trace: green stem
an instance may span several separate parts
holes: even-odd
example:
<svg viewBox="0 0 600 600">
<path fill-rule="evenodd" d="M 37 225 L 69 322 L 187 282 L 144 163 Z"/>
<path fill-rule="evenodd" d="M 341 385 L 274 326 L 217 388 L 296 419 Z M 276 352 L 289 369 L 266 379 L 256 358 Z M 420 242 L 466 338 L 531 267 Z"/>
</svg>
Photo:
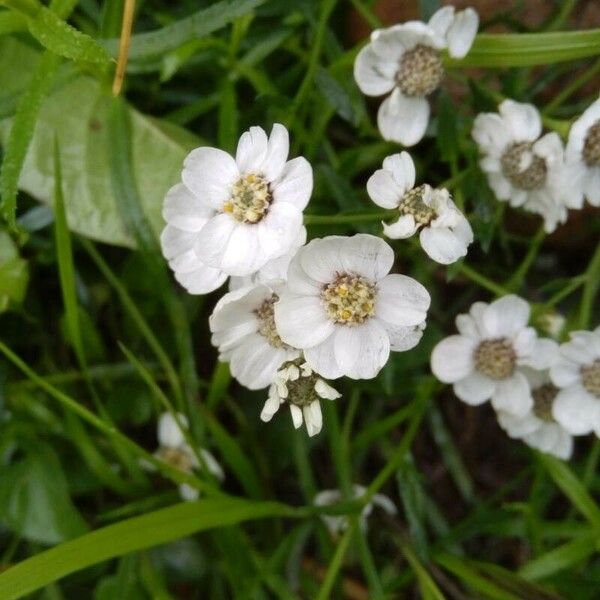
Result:
<svg viewBox="0 0 600 600">
<path fill-rule="evenodd" d="M 594 65 L 587 70 L 578 77 L 570 84 L 568 85 L 559 93 L 546 105 L 543 111 L 545 113 L 549 113 L 556 109 L 576 91 L 581 87 L 593 79 L 600 71 L 600 60 L 597 60 Z"/>
<path fill-rule="evenodd" d="M 317 595 L 315 600 L 326 600 L 332 597 L 331 593 L 338 574 L 342 566 L 343 559 L 348 549 L 351 540 L 354 534 L 354 525 L 350 525 L 337 545 L 334 555 L 328 567 L 325 578 Z"/>
<path fill-rule="evenodd" d="M 546 234 L 542 225 L 538 230 L 534 238 L 530 242 L 528 251 L 523 260 L 512 276 L 508 279 L 504 285 L 505 288 L 510 291 L 518 291 L 527 273 L 538 254 Z"/>
<path fill-rule="evenodd" d="M 590 325 L 591 318 L 594 299 L 600 285 L 600 243 L 599 243 L 591 260 L 586 271 L 586 282 L 583 291 L 580 308 L 579 321 L 579 325 L 581 329 L 587 329 Z"/>
<path fill-rule="evenodd" d="M 479 273 L 464 263 L 458 263 L 456 268 L 459 273 L 461 273 L 479 285 L 497 296 L 502 296 L 508 294 L 508 290 L 492 281 Z"/>
</svg>

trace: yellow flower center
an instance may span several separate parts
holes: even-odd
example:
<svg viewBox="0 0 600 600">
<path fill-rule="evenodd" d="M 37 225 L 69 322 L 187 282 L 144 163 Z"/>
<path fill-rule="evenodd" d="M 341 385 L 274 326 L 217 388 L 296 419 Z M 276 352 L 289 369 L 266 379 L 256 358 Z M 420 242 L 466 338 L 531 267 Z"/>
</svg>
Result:
<svg viewBox="0 0 600 600">
<path fill-rule="evenodd" d="M 582 153 L 584 160 L 588 166 L 593 167 L 600 166 L 600 120 L 597 120 L 588 130 L 585 139 Z"/>
<path fill-rule="evenodd" d="M 533 408 L 534 414 L 541 420 L 548 422 L 554 422 L 552 411 L 553 402 L 559 390 L 553 384 L 549 383 L 532 390 L 532 395 L 534 403 Z"/>
<path fill-rule="evenodd" d="M 424 45 L 417 45 L 412 49 L 404 53 L 401 58 L 398 70 L 396 74 L 396 82 L 400 90 L 405 96 L 414 97 L 421 97 L 429 95 L 438 88 L 444 76 L 444 70 L 440 52 L 434 48 Z"/>
<path fill-rule="evenodd" d="M 512 343 L 506 338 L 483 340 L 475 350 L 473 357 L 476 369 L 481 373 L 495 380 L 499 380 L 507 378 L 513 374 L 516 363 L 516 355 Z"/>
<path fill-rule="evenodd" d="M 586 365 L 581 368 L 581 374 L 582 384 L 589 393 L 600 399 L 600 359 L 596 359 L 593 363 Z"/>
<path fill-rule="evenodd" d="M 501 158 L 501 164 L 503 173 L 506 177 L 514 186 L 523 190 L 533 190 L 539 188 L 545 183 L 547 174 L 547 168 L 546 161 L 532 152 L 533 143 L 529 142 L 521 142 L 510 145 L 504 152 Z M 532 162 L 523 170 L 522 165 L 523 159 L 529 154 Z"/>
<path fill-rule="evenodd" d="M 263 301 L 259 308 L 254 311 L 259 321 L 258 333 L 262 335 L 268 342 L 272 346 L 276 348 L 286 348 L 288 347 L 281 339 L 277 331 L 274 318 L 274 305 L 280 298 L 274 293 L 271 297 Z"/>
<path fill-rule="evenodd" d="M 329 318 L 336 323 L 354 325 L 362 323 L 375 313 L 376 286 L 364 277 L 347 274 L 342 274 L 337 276 L 335 280 L 324 287 L 322 294 L 322 298 Z"/>
<path fill-rule="evenodd" d="M 223 206 L 223 212 L 231 214 L 237 221 L 254 224 L 259 222 L 266 214 L 273 199 L 268 182 L 263 174 L 249 173 L 242 176 L 233 186 L 230 199 Z"/>
</svg>

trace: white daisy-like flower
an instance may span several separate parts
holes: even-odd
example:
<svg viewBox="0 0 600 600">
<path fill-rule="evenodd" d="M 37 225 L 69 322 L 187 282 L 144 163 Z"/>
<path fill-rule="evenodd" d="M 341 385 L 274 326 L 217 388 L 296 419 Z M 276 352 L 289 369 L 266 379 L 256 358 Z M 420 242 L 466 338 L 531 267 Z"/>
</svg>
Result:
<svg viewBox="0 0 600 600">
<path fill-rule="evenodd" d="M 224 474 L 222 468 L 212 454 L 204 448 L 197 449 L 203 463 L 200 462 L 197 455 L 186 441 L 180 426 L 171 413 L 164 413 L 159 416 L 157 432 L 159 447 L 153 456 L 173 467 L 187 473 L 206 467 L 213 476 L 220 480 L 224 480 Z M 196 500 L 199 496 L 199 490 L 185 483 L 179 486 L 179 491 L 182 498 L 188 501 Z M 182 427 L 187 429 L 188 423 L 184 415 L 177 413 L 177 418 Z M 154 468 L 150 465 L 145 465 L 149 470 Z"/>
<path fill-rule="evenodd" d="M 429 292 L 419 283 L 406 275 L 389 274 L 394 261 L 394 254 L 390 246 L 380 238 L 365 233 L 350 237 L 334 236 L 313 240 L 300 249 L 290 264 L 287 283 L 275 308 L 275 322 L 280 336 L 285 343 L 303 350 L 306 361 L 312 369 L 327 379 L 334 379 L 345 375 L 354 379 L 374 378 L 388 360 L 390 351 L 403 351 L 414 347 L 420 339 L 430 301 Z"/>
<path fill-rule="evenodd" d="M 253 274 L 271 260 L 285 255 L 293 246 L 302 227 L 302 212 L 311 197 L 313 181 L 312 168 L 303 156 L 287 161 L 289 148 L 288 132 L 283 125 L 275 124 L 269 138 L 261 127 L 252 127 L 240 137 L 235 158 L 220 149 L 208 147 L 196 148 L 185 158 L 181 183 L 173 187 L 167 194 L 163 214 L 167 224 L 161 238 L 163 252 L 178 281 L 191 293 L 206 293 L 219 287 L 229 275 L 243 276 Z"/>
<path fill-rule="evenodd" d="M 529 382 L 521 367 L 529 367 L 540 370 L 549 368 L 555 357 L 555 345 L 551 340 L 539 339 L 534 329 L 527 326 L 530 314 L 529 303 L 514 295 L 507 295 L 491 303 L 476 302 L 471 307 L 469 314 L 461 314 L 455 319 L 459 335 L 450 336 L 439 342 L 432 352 L 431 367 L 434 374 L 441 382 L 453 384 L 454 393 L 464 402 L 471 405 L 479 405 L 490 399 L 494 408 L 520 417 L 524 416 L 532 409 L 533 403 Z"/>
<path fill-rule="evenodd" d="M 566 180 L 569 187 L 567 191 L 567 197 L 568 207 L 581 209 L 585 196 L 593 206 L 600 206 L 600 99 L 589 106 L 583 114 L 571 126 L 565 153 L 568 176 Z"/>
<path fill-rule="evenodd" d="M 328 384 L 301 359 L 285 363 L 277 373 L 269 389 L 268 398 L 261 413 L 261 419 L 265 422 L 269 422 L 284 402 L 288 402 L 294 426 L 298 430 L 305 423 L 308 435 L 312 437 L 320 432 L 322 427 L 322 415 L 320 405 L 320 399 L 334 400 L 340 398 L 341 394 Z"/>
<path fill-rule="evenodd" d="M 415 167 L 411 157 L 406 151 L 384 158 L 382 169 L 376 171 L 367 182 L 367 190 L 371 199 L 380 207 L 390 209 L 397 209 L 400 215 L 399 219 L 391 225 L 383 224 L 384 234 L 391 239 L 403 239 L 412 236 L 420 229 L 419 237 L 421 245 L 430 258 L 442 264 L 450 264 L 466 255 L 468 246 L 473 240 L 473 232 L 468 221 L 456 206 L 445 188 L 435 189 L 426 184 L 415 187 Z"/>
<path fill-rule="evenodd" d="M 397 508 L 393 501 L 385 495 L 381 494 L 375 494 L 369 503 L 365 505 L 361 512 L 359 519 L 359 525 L 363 531 L 367 531 L 367 521 L 372 512 L 375 507 L 379 507 L 389 514 L 394 516 L 397 512 Z M 349 526 L 349 518 L 345 515 L 330 515 L 324 514 L 319 516 L 327 528 L 330 534 L 334 537 L 341 535 Z M 323 490 L 316 495 L 312 503 L 317 506 L 331 506 L 344 500 L 343 496 L 340 490 L 331 489 L 333 490 Z M 352 487 L 352 500 L 357 500 L 363 497 L 367 491 L 366 487 L 355 483 Z"/>
<path fill-rule="evenodd" d="M 299 357 L 299 351 L 283 342 L 279 335 L 274 319 L 274 305 L 279 297 L 280 285 L 251 284 L 234 290 L 224 295 L 216 305 L 209 319 L 209 324 L 212 335 L 211 341 L 219 350 L 219 361 L 230 363 L 231 374 L 243 385 L 252 390 L 264 388 L 271 384 L 278 369 L 286 361 Z"/>
<path fill-rule="evenodd" d="M 476 117 L 472 134 L 483 155 L 479 165 L 487 175 L 488 181 L 498 200 L 507 201 L 514 207 L 520 207 L 543 216 L 545 230 L 552 233 L 558 224 L 566 222 L 567 214 L 564 194 L 565 182 L 564 149 L 559 135 L 553 132 L 541 136 L 542 126 L 539 112 L 535 106 L 516 102 L 512 100 L 505 100 L 499 106 L 499 113 L 482 113 Z"/>
<path fill-rule="evenodd" d="M 555 456 L 566 461 L 571 457 L 573 449 L 573 440 L 571 434 L 562 427 L 553 417 L 553 405 L 559 390 L 552 382 L 548 371 L 535 371 L 531 369 L 522 369 L 530 384 L 533 404 L 530 411 L 522 417 L 517 416 L 501 411 L 497 413 L 499 423 L 510 437 L 523 440 L 528 445 L 541 451 Z"/>
<path fill-rule="evenodd" d="M 574 435 L 581 435 L 593 432 L 600 437 L 600 326 L 593 331 L 578 331 L 570 333 L 570 341 L 561 345 L 559 360 L 551 367 L 550 374 L 553 383 L 560 389 L 553 406 L 553 416 L 565 429 Z"/>
<path fill-rule="evenodd" d="M 354 75 L 357 85 L 364 94 L 371 96 L 380 96 L 391 93 L 382 103 L 378 112 L 378 127 L 384 139 L 401 143 L 406 146 L 411 146 L 419 142 L 424 135 L 429 121 L 430 109 L 427 97 L 439 87 L 444 77 L 442 51 L 446 48 L 452 58 L 463 58 L 469 51 L 477 32 L 479 21 L 477 13 L 471 7 L 455 13 L 454 7 L 448 6 L 437 11 L 427 24 L 419 21 L 412 21 L 372 32 L 370 42 L 358 54 L 354 64 Z"/>
</svg>

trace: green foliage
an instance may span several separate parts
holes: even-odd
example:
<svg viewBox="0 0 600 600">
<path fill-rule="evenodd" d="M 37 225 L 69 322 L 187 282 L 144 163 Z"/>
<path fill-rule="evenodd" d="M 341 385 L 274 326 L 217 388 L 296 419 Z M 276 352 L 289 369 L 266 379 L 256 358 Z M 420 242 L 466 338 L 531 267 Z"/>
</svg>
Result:
<svg viewBox="0 0 600 600">
<path fill-rule="evenodd" d="M 0 312 L 6 311 L 11 303 L 20 304 L 23 300 L 25 296 L 29 277 L 28 262 L 19 256 L 18 249 L 8 233 L 8 232 L 0 230 Z"/>
</svg>

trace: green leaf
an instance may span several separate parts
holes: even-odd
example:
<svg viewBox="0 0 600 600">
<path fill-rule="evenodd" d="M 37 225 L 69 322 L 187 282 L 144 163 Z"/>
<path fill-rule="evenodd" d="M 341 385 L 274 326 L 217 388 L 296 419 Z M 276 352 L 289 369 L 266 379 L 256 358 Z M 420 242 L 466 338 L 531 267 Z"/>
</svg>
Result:
<svg viewBox="0 0 600 600">
<path fill-rule="evenodd" d="M 91 238 L 113 244 L 133 247 L 136 243 L 124 226 L 111 183 L 111 173 L 107 149 L 109 145 L 108 114 L 111 97 L 104 94 L 97 82 L 90 78 L 80 77 L 66 84 L 48 98 L 41 108 L 36 128 L 23 168 L 19 182 L 20 188 L 42 202 L 51 204 L 54 186 L 52 149 L 55 132 L 59 135 L 64 196 L 68 223 L 70 229 Z M 132 164 L 143 210 L 156 236 L 162 231 L 164 224 L 161 213 L 165 192 L 179 180 L 183 161 L 188 152 L 198 143 L 194 137 L 174 126 L 157 121 L 128 108 L 131 125 Z M 6 144 L 11 123 L 4 121 L 0 126 L 0 140 Z"/>
<path fill-rule="evenodd" d="M 27 261 L 21 258 L 19 255 L 17 247 L 10 236 L 7 231 L 0 231 L 0 312 L 5 311 L 11 302 L 19 304 L 23 301 L 27 288 L 29 278 L 28 265 Z"/>
<path fill-rule="evenodd" d="M 232 21 L 248 13 L 265 2 L 265 0 L 223 0 L 212 5 L 157 31 L 139 34 L 132 36 L 129 56 L 130 60 L 145 59 L 160 56 L 181 46 L 187 42 L 201 38 L 223 27 Z M 110 40 L 104 43 L 110 54 L 117 57 L 119 40 Z"/>
<path fill-rule="evenodd" d="M 2 198 L 2 214 L 11 227 L 15 227 L 17 190 L 18 179 L 32 138 L 42 102 L 49 91 L 59 63 L 59 58 L 51 53 L 45 53 L 42 58 L 28 87 L 18 104 L 16 113 L 6 142 L 5 155 L 0 172 L 0 194 Z"/>
<path fill-rule="evenodd" d="M 31 540 L 45 544 L 55 544 L 82 534 L 87 530 L 87 526 L 79 513 L 73 505 L 70 499 L 66 480 L 58 459 L 50 447 L 44 446 L 27 452 L 25 458 L 3 469 L 0 475 L 0 512 L 2 520 L 18 534 Z"/>
<path fill-rule="evenodd" d="M 460 60 L 447 59 L 446 64 L 451 67 L 470 67 L 474 66 L 488 68 L 544 65 L 590 57 L 600 55 L 600 29 L 588 29 L 590 30 L 542 33 L 508 34 L 477 34 L 474 43 L 466 57 Z"/>
<path fill-rule="evenodd" d="M 218 498 L 182 503 L 108 526 L 85 535 L 23 561 L 0 575 L 0 598 L 7 600 L 17 599 L 69 574 L 112 558 L 175 540 L 200 531 L 237 524 L 244 521 L 272 517 L 294 516 L 296 512 L 291 507 L 273 502 L 252 502 L 236 498 Z"/>
</svg>

